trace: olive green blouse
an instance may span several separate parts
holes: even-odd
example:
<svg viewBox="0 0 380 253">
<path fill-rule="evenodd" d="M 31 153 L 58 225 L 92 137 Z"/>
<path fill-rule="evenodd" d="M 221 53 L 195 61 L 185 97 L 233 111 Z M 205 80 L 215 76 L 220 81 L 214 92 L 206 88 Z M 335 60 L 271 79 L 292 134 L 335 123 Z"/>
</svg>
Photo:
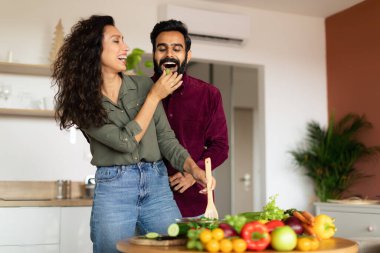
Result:
<svg viewBox="0 0 380 253">
<path fill-rule="evenodd" d="M 131 76 L 123 75 L 122 84 L 119 93 L 117 104 L 112 103 L 107 97 L 103 97 L 103 105 L 108 115 L 108 119 L 105 125 L 98 128 L 94 127 L 87 129 L 82 129 L 90 139 L 90 144 L 91 152 L 93 157 L 91 163 L 96 166 L 128 165 L 137 163 L 141 161 L 150 162 L 154 162 L 160 160 L 164 157 L 179 171 L 183 171 L 183 164 L 189 154 L 179 143 L 174 133 L 169 124 L 161 102 L 159 104 L 145 134 L 139 143 L 136 141 L 135 136 L 142 130 L 134 119 L 141 108 L 152 85 L 152 81 L 149 77 L 139 76 Z"/>
</svg>

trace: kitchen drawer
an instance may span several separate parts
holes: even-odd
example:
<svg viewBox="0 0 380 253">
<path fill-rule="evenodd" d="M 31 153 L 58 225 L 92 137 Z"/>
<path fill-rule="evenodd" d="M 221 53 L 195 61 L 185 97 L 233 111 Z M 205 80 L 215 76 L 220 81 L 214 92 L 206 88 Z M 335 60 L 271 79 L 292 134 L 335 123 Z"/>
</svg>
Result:
<svg viewBox="0 0 380 253">
<path fill-rule="evenodd" d="M 0 208 L 0 246 L 22 245 L 53 244 L 59 244 L 60 214 L 60 207 L 53 208 L 51 207 L 19 207 L 17 208 Z"/>
<path fill-rule="evenodd" d="M 336 236 L 341 237 L 347 237 L 351 238 L 356 237 L 380 237 L 380 214 L 359 213 L 341 212 L 325 211 L 323 213 L 335 218 L 335 224 L 337 228 Z"/>
</svg>

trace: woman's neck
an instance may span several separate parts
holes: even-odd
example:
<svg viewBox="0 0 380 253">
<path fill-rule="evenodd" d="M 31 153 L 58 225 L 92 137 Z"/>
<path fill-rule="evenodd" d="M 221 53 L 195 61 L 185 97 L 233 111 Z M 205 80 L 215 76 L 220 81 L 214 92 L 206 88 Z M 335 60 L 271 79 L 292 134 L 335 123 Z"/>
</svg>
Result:
<svg viewBox="0 0 380 253">
<path fill-rule="evenodd" d="M 102 94 L 110 99 L 113 103 L 117 104 L 118 97 L 122 79 L 121 78 L 118 74 L 116 74 L 111 75 L 103 75 L 103 83 L 101 88 Z"/>
</svg>

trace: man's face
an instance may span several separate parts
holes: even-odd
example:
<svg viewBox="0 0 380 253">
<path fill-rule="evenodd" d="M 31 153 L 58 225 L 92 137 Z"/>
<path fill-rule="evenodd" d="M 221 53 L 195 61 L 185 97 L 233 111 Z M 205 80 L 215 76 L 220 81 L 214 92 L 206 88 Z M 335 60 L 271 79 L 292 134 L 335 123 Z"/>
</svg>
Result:
<svg viewBox="0 0 380 253">
<path fill-rule="evenodd" d="M 171 72 L 177 72 L 180 74 L 184 73 L 186 66 L 187 62 L 189 58 L 186 52 L 186 48 L 184 36 L 180 32 L 174 31 L 166 31 L 159 34 L 156 39 L 156 50 L 154 54 L 154 70 L 156 74 L 161 75 L 165 69 L 170 69 Z"/>
</svg>

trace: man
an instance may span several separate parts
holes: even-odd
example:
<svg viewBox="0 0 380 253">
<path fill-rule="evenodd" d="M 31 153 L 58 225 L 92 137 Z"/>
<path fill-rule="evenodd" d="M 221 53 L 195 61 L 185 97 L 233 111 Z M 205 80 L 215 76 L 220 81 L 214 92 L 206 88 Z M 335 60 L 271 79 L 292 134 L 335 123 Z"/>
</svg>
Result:
<svg viewBox="0 0 380 253">
<path fill-rule="evenodd" d="M 181 21 L 173 20 L 158 22 L 153 29 L 150 35 L 153 48 L 154 74 L 152 78 L 155 81 L 162 75 L 163 71 L 177 72 L 184 75 L 182 79 L 183 83 L 174 93 L 163 100 L 162 102 L 170 124 L 176 135 L 180 143 L 185 147 L 196 162 L 199 167 L 205 168 L 204 162 L 205 158 L 210 157 L 212 162 L 213 169 L 222 164 L 228 157 L 229 150 L 227 125 L 222 103 L 221 93 L 215 86 L 190 76 L 185 71 L 187 65 L 191 58 L 191 41 L 186 27 Z M 167 164 L 170 183 L 173 190 L 175 199 L 183 217 L 195 217 L 204 214 L 207 203 L 207 196 L 198 193 L 203 188 L 195 182 L 191 175 L 178 173 L 170 164 Z"/>
</svg>

